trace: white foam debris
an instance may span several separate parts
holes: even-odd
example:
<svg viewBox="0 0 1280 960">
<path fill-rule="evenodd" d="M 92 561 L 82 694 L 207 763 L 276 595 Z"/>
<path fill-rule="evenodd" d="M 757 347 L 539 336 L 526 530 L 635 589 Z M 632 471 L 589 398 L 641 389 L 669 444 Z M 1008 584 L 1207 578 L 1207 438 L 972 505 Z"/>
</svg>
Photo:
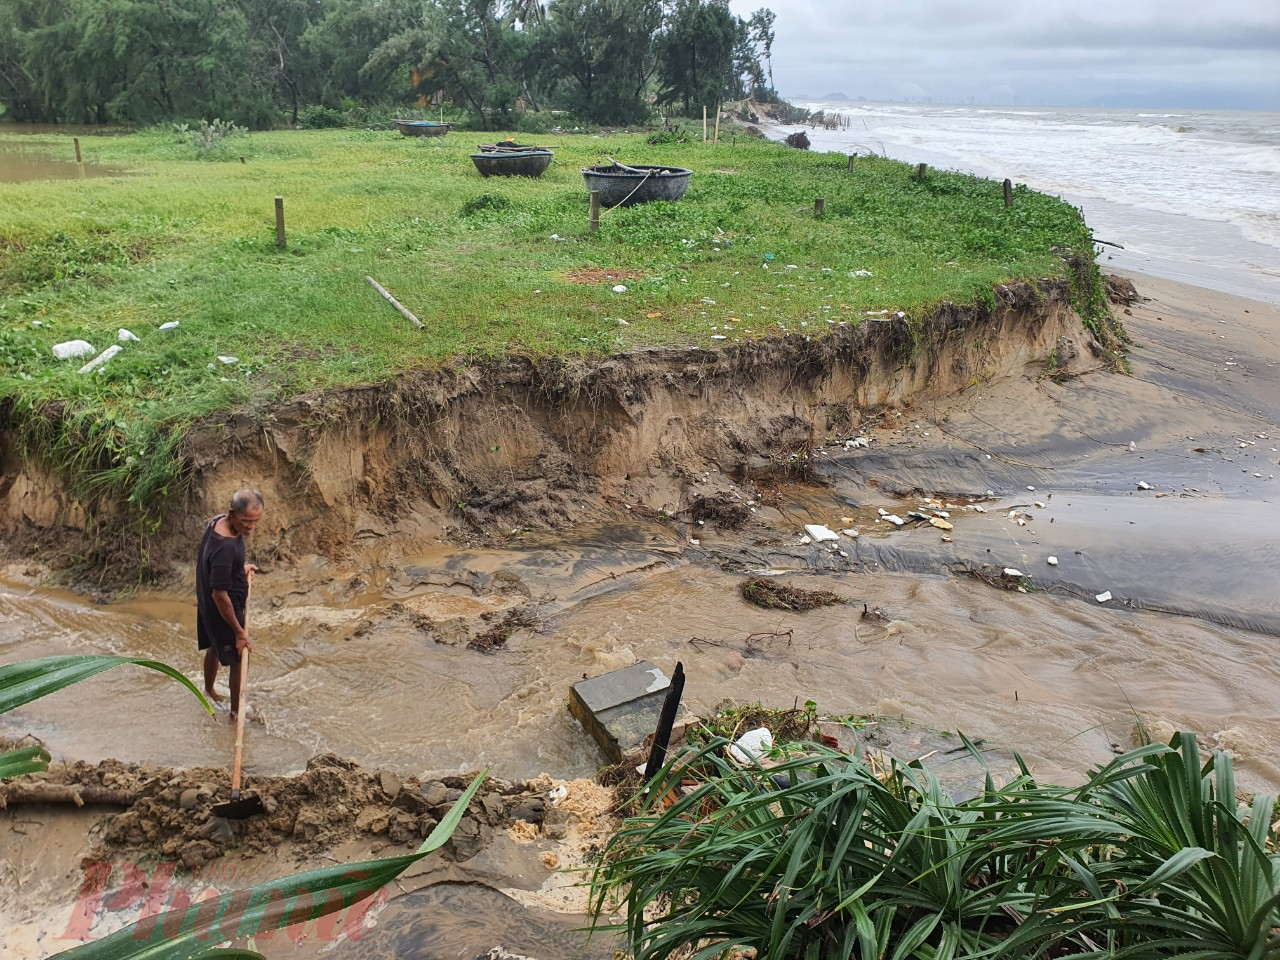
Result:
<svg viewBox="0 0 1280 960">
<path fill-rule="evenodd" d="M 1152 486 L 1145 481 L 1139 481 L 1137 484 L 1138 489 L 1143 490 L 1150 490 Z"/>
<path fill-rule="evenodd" d="M 1009 567 L 1003 568 L 1003 574 L 1008 577 L 1021 578 L 1025 576 L 1025 574 L 1015 568 Z"/>
<path fill-rule="evenodd" d="M 99 368 L 124 349 L 119 344 L 108 347 L 92 360 L 80 368 L 78 372 L 81 374 L 89 373 Z"/>
<path fill-rule="evenodd" d="M 1110 591 L 1105 591 L 1095 596 L 1095 600 L 1099 603 L 1106 603 L 1112 599 L 1112 595 Z"/>
<path fill-rule="evenodd" d="M 78 358 L 84 356 L 91 356 L 96 353 L 96 349 L 86 341 L 81 339 L 67 341 L 53 345 L 52 350 L 56 358 L 61 360 Z"/>
<path fill-rule="evenodd" d="M 892 514 L 886 514 L 881 518 L 886 521 L 894 524 L 899 527 L 904 525 L 905 521 L 897 516 Z"/>
<path fill-rule="evenodd" d="M 122 342 L 138 342 L 139 338 L 129 330 L 124 328 L 120 328 L 117 335 L 117 339 Z"/>
<path fill-rule="evenodd" d="M 807 533 L 815 542 L 838 541 L 839 537 L 836 533 L 824 525 L 816 524 L 807 524 L 803 527 Z"/>
<path fill-rule="evenodd" d="M 169 321 L 161 324 L 158 329 L 163 331 L 166 330 L 170 330 L 176 328 L 180 325 L 180 321 Z"/>
<path fill-rule="evenodd" d="M 1059 562 L 1057 556 L 1048 556 L 1047 561 L 1048 565 L 1053 566 L 1057 566 Z"/>
<path fill-rule="evenodd" d="M 627 292 L 627 287 L 622 284 L 617 284 L 611 289 L 615 293 L 619 293 L 619 294 Z"/>
</svg>

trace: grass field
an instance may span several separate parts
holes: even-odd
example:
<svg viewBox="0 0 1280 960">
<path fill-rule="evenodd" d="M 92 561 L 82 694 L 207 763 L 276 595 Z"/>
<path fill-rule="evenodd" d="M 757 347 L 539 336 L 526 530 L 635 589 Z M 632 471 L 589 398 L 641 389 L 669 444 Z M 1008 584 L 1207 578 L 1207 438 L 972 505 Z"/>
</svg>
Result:
<svg viewBox="0 0 1280 960">
<path fill-rule="evenodd" d="M 405 138 L 389 130 L 286 131 L 234 137 L 208 152 L 159 127 L 146 132 L 81 138 L 89 167 L 116 167 L 119 175 L 0 184 L 0 395 L 28 450 L 44 457 L 81 491 L 123 495 L 145 512 L 174 487 L 181 473 L 173 454 L 187 425 L 218 410 L 273 402 L 297 392 L 376 382 L 441 361 L 519 351 L 537 354 L 607 354 L 650 345 L 718 345 L 784 333 L 819 333 L 882 309 L 915 318 L 939 302 L 989 300 L 994 285 L 1015 278 L 1063 275 L 1065 268 L 1054 247 L 1092 254 L 1091 238 L 1077 211 L 1062 201 L 1019 188 L 1008 210 L 998 183 L 933 170 L 917 180 L 914 167 L 861 156 L 852 174 L 843 155 L 812 154 L 757 140 L 650 145 L 643 136 L 546 135 L 537 139 L 556 148 L 556 161 L 541 179 L 480 178 L 467 155 L 499 135 L 455 132 L 444 138 Z M 604 212 L 599 233 L 589 233 L 581 167 L 608 159 L 680 165 L 695 171 L 684 200 Z M 95 374 L 77 374 L 83 360 L 57 361 L 49 348 L 60 340 L 85 339 L 99 351 L 114 343 L 121 327 L 139 337 Z M 0 133 L 0 148 L 74 157 L 70 136 Z M 426 324 L 417 331 L 364 282 L 371 274 Z M 274 198 L 285 197 L 288 248 L 275 244 Z"/>
</svg>

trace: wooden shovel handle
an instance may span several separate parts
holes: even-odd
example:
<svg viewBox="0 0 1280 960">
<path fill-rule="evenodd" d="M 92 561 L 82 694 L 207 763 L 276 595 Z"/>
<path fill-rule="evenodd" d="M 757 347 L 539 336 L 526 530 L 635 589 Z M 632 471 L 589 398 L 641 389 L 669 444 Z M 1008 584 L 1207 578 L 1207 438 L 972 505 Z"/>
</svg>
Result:
<svg viewBox="0 0 1280 960">
<path fill-rule="evenodd" d="M 234 748 L 231 787 L 231 800 L 239 800 L 242 769 L 243 743 L 246 708 L 246 689 L 250 650 L 247 648 L 240 652 L 241 664 L 239 689 L 237 698 L 238 702 L 236 737 Z M 249 604 L 252 589 L 250 584 L 246 597 L 245 610 L 245 626 L 247 630 Z"/>
</svg>

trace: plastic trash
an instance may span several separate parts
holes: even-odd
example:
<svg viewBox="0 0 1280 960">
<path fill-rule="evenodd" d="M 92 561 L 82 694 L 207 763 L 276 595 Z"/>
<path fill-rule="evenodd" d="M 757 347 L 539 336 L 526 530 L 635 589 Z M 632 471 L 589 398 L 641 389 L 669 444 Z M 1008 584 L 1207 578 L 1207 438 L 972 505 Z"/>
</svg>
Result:
<svg viewBox="0 0 1280 960">
<path fill-rule="evenodd" d="M 772 734 L 767 728 L 761 727 L 746 732 L 733 744 L 729 748 L 729 754 L 737 762 L 744 765 L 751 764 L 766 756 L 773 746 Z"/>
<path fill-rule="evenodd" d="M 1019 578 L 1026 576 L 1025 574 L 1015 568 L 1009 567 L 1003 568 L 1003 574 L 1008 577 Z"/>
<path fill-rule="evenodd" d="M 1112 599 L 1112 595 L 1110 591 L 1104 591 L 1104 592 L 1096 595 L 1095 598 L 1098 603 L 1104 603 L 1109 601 Z"/>
<path fill-rule="evenodd" d="M 168 321 L 160 325 L 158 329 L 163 331 L 173 329 L 178 327 L 180 323 L 179 321 Z"/>
<path fill-rule="evenodd" d="M 106 348 L 103 352 L 80 368 L 78 372 L 81 374 L 89 373 L 102 366 L 124 348 L 117 344 Z"/>
<path fill-rule="evenodd" d="M 887 514 L 880 518 L 899 527 L 903 526 L 905 522 L 904 520 L 892 514 Z"/>
<path fill-rule="evenodd" d="M 138 342 L 139 338 L 126 328 L 119 328 L 117 339 L 122 342 L 130 342 L 128 341 Z"/>
<path fill-rule="evenodd" d="M 1144 481 L 1139 481 L 1137 484 L 1138 489 L 1143 490 L 1147 490 L 1151 489 L 1151 485 Z"/>
<path fill-rule="evenodd" d="M 1057 556 L 1048 556 L 1047 561 L 1048 565 L 1057 566 L 1059 562 Z"/>
<path fill-rule="evenodd" d="M 614 293 L 623 293 L 627 292 L 627 287 L 622 284 L 616 284 L 612 289 Z"/>
<path fill-rule="evenodd" d="M 226 365 L 232 365 L 238 363 L 239 361 L 237 357 L 231 356 L 219 355 L 217 358 L 220 362 Z"/>
<path fill-rule="evenodd" d="M 953 524 L 946 520 L 936 517 L 930 519 L 930 524 L 935 527 L 942 530 L 947 531 L 954 529 Z"/>
<path fill-rule="evenodd" d="M 839 537 L 836 533 L 824 525 L 816 524 L 806 524 L 804 528 L 807 534 L 816 542 L 833 541 L 838 541 Z"/>
<path fill-rule="evenodd" d="M 78 358 L 84 356 L 92 356 L 97 352 L 95 348 L 85 340 L 79 339 L 55 344 L 52 348 L 55 357 L 61 360 Z"/>
</svg>

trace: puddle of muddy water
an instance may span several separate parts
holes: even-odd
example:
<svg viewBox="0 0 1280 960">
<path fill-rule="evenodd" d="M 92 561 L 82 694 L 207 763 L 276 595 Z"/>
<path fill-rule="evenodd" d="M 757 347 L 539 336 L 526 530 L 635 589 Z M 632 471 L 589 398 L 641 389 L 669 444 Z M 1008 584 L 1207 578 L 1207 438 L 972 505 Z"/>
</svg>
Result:
<svg viewBox="0 0 1280 960">
<path fill-rule="evenodd" d="M 11 145 L 0 144 L 0 183 L 16 183 L 41 180 L 81 179 L 120 176 L 126 173 L 125 169 L 94 163 L 75 162 L 73 153 L 70 159 L 55 158 L 52 154 L 46 151 L 19 148 Z"/>
</svg>

